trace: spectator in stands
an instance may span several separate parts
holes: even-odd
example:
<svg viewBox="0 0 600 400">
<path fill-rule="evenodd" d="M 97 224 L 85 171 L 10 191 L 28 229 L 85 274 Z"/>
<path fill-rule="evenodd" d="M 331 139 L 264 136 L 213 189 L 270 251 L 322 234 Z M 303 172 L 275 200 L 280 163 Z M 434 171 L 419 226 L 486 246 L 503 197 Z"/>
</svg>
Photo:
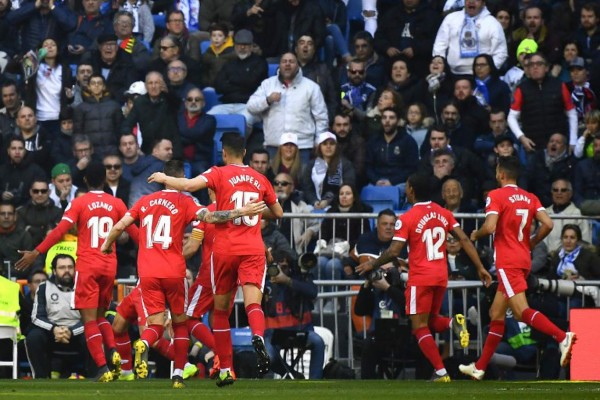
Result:
<svg viewBox="0 0 600 400">
<path fill-rule="evenodd" d="M 90 78 L 94 71 L 92 65 L 81 61 L 76 70 L 75 83 L 72 90 L 73 92 L 73 101 L 70 107 L 75 107 L 83 102 L 83 90 L 87 88 Z"/>
<path fill-rule="evenodd" d="M 404 103 L 400 94 L 391 88 L 386 88 L 379 93 L 378 97 L 372 97 L 372 101 L 377 103 L 369 106 L 366 113 L 361 113 L 356 110 L 353 114 L 359 119 L 363 120 L 363 130 L 362 135 L 367 141 L 374 137 L 378 136 L 383 132 L 382 119 L 383 111 L 390 108 L 397 110 L 399 118 L 404 107 Z M 400 125 L 400 120 L 398 122 Z"/>
<path fill-rule="evenodd" d="M 27 1 L 21 2 L 20 6 L 9 13 L 6 18 L 6 22 L 14 27 L 19 33 L 19 39 L 15 36 L 10 37 L 11 42 L 21 44 L 17 52 L 22 55 L 31 50 L 36 49 L 41 42 L 47 38 L 53 38 L 56 42 L 60 44 L 64 43 L 68 33 L 72 31 L 76 28 L 78 22 L 76 14 L 71 11 L 67 3 L 59 2 L 55 4 L 54 0 L 41 0 L 37 1 Z M 65 49 L 61 45 L 61 52 Z"/>
<path fill-rule="evenodd" d="M 11 202 L 17 207 L 26 203 L 30 199 L 29 194 L 29 189 L 32 183 L 35 178 L 45 178 L 46 174 L 42 168 L 33 162 L 32 157 L 28 156 L 24 139 L 20 137 L 13 136 L 8 139 L 6 146 L 8 157 L 8 161 L 0 166 L 0 189 L 2 192 L 2 200 Z"/>
<path fill-rule="evenodd" d="M 287 238 L 279 230 L 276 224 L 270 220 L 266 219 L 262 219 L 260 223 L 262 239 L 266 248 L 269 248 L 272 253 L 278 253 L 282 254 L 293 262 L 297 261 L 297 255 L 295 251 L 291 246 Z"/>
<path fill-rule="evenodd" d="M 590 2 L 582 6 L 580 14 L 580 26 L 575 33 L 575 40 L 582 52 L 581 55 L 589 65 L 598 55 L 598 49 L 600 46 L 600 31 L 598 28 L 600 21 L 600 11 L 597 4 L 592 2 Z"/>
<path fill-rule="evenodd" d="M 399 112 L 392 108 L 388 108 L 382 111 L 382 117 L 383 133 L 373 137 L 368 142 L 366 156 L 366 173 L 369 183 L 378 186 L 387 186 L 394 185 L 400 187 L 402 197 L 404 194 L 404 187 L 407 177 L 415 172 L 419 158 L 417 142 L 402 128 L 398 127 L 399 116 Z"/>
<path fill-rule="evenodd" d="M 328 111 L 329 119 L 332 119 L 339 104 L 339 96 L 331 76 L 331 72 L 326 64 L 319 61 L 316 55 L 316 49 L 313 38 L 306 34 L 299 37 L 296 43 L 295 52 L 304 77 L 312 80 L 319 85 L 325 101 Z"/>
<path fill-rule="evenodd" d="M 73 126 L 73 110 L 71 107 L 67 107 L 62 109 L 59 115 L 60 127 L 60 132 L 53 142 L 50 154 L 50 161 L 52 166 L 62 162 L 69 164 L 74 161 L 75 158 L 72 152 Z"/>
<path fill-rule="evenodd" d="M 236 1 L 230 0 L 204 0 L 201 5 L 199 15 L 199 28 L 206 31 L 212 24 L 217 22 L 231 25 L 232 12 Z"/>
<path fill-rule="evenodd" d="M 167 75 L 167 68 L 170 62 L 176 60 L 180 60 L 187 66 L 189 80 L 198 87 L 201 87 L 203 73 L 200 62 L 193 60 L 184 54 L 182 44 L 176 36 L 172 35 L 168 35 L 160 39 L 159 56 L 160 57 L 153 60 L 148 67 L 149 71 L 155 71 L 160 73 L 163 77 Z"/>
<path fill-rule="evenodd" d="M 126 30 L 130 32 L 126 37 L 133 39 L 134 37 L 131 33 L 149 45 L 152 41 L 155 30 L 155 26 L 150 6 L 146 0 L 121 0 L 119 10 L 115 14 L 113 21 L 115 33 L 119 36 L 118 30 Z M 124 47 L 121 42 L 121 48 L 131 47 L 135 47 L 135 41 L 132 46 L 127 43 Z M 132 21 L 129 23 L 123 16 Z M 145 47 L 145 43 L 140 43 Z"/>
<path fill-rule="evenodd" d="M 252 52 L 252 48 L 254 40 L 253 34 L 249 30 L 243 29 L 237 32 L 234 36 L 234 50 L 237 57 L 224 65 L 217 75 L 214 86 L 217 93 L 221 95 L 220 100 L 221 104 L 214 106 L 209 112 L 209 114 L 241 114 L 246 118 L 247 132 L 249 132 L 254 124 L 260 119 L 248 112 L 246 104 L 251 95 L 260 85 L 262 81 L 268 78 L 268 67 L 265 60 Z"/>
<path fill-rule="evenodd" d="M 414 70 L 413 66 L 406 56 L 400 55 L 392 59 L 390 63 L 391 66 L 388 72 L 388 78 L 387 87 L 397 91 L 402 97 L 404 103 L 411 103 L 415 101 L 420 101 L 419 95 L 422 91 L 420 87 L 421 83 L 413 72 Z"/>
<path fill-rule="evenodd" d="M 335 201 L 336 195 L 343 185 L 355 186 L 356 180 L 355 171 L 352 163 L 340 154 L 340 150 L 337 146 L 337 138 L 332 132 L 324 132 L 319 135 L 315 154 L 316 158 L 309 163 L 304 170 L 301 181 L 304 192 L 304 198 L 308 205 L 312 205 L 317 209 L 324 209 L 328 207 Z"/>
<path fill-rule="evenodd" d="M 155 71 L 147 73 L 145 82 L 147 94 L 139 96 L 134 102 L 133 107 L 123 122 L 121 129 L 121 134 L 133 132 L 134 127 L 138 127 L 142 138 L 141 145 L 141 149 L 144 154 L 149 154 L 153 151 L 152 147 L 159 139 L 164 138 L 169 140 L 172 144 L 175 157 L 181 157 L 182 153 L 180 138 L 178 131 L 177 116 L 181 102 L 177 95 L 168 90 L 167 86 L 161 74 Z"/>
<path fill-rule="evenodd" d="M 17 36 L 17 27 L 13 24 L 9 22 L 8 17 L 9 13 L 11 12 L 12 2 L 8 0 L 0 0 L 0 51 L 4 52 L 7 58 L 11 59 L 16 54 L 19 52 L 18 45 L 15 40 Z M 0 70 L 4 70 L 2 66 Z"/>
<path fill-rule="evenodd" d="M 112 99 L 107 89 L 104 77 L 100 74 L 93 74 L 89 81 L 88 89 L 83 91 L 84 102 L 74 109 L 73 124 L 73 133 L 76 137 L 83 134 L 87 135 L 91 142 L 95 153 L 101 158 L 106 154 L 116 152 L 120 128 L 122 123 L 123 118 L 120 105 L 116 101 Z"/>
<path fill-rule="evenodd" d="M 509 86 L 512 95 L 515 92 L 518 86 L 526 77 L 526 68 L 529 61 L 529 55 L 537 52 L 538 47 L 536 42 L 532 39 L 523 39 L 517 48 L 516 54 L 517 56 L 517 65 L 510 68 L 502 78 L 505 83 Z"/>
<path fill-rule="evenodd" d="M 492 16 L 485 5 L 485 0 L 466 0 L 464 9 L 447 15 L 444 19 L 438 31 L 434 42 L 432 56 L 442 56 L 446 58 L 453 74 L 471 74 L 473 58 L 479 54 L 487 54 L 491 55 L 497 68 L 501 67 L 507 59 L 507 46 L 502 27 L 498 21 Z"/>
<path fill-rule="evenodd" d="M 532 4 L 525 8 L 523 26 L 517 29 L 513 33 L 513 39 L 514 43 L 520 43 L 523 39 L 527 38 L 535 40 L 538 46 L 538 51 L 542 53 L 546 56 L 546 60 L 552 65 L 559 63 L 561 54 L 561 43 L 560 34 L 555 30 L 551 29 L 546 25 L 542 8 L 536 4 Z M 514 50 L 512 48 L 511 54 Z"/>
<path fill-rule="evenodd" d="M 278 346 L 274 346 L 271 342 L 275 329 L 281 329 L 307 331 L 306 348 L 311 351 L 309 371 L 309 379 L 321 379 L 323 375 L 323 367 L 325 352 L 325 345 L 322 338 L 314 331 L 311 315 L 313 308 L 313 303 L 317 296 L 317 287 L 313 282 L 313 277 L 311 273 L 296 266 L 295 262 L 285 255 L 275 253 L 274 257 L 280 272 L 266 281 L 265 295 L 263 299 L 263 308 L 265 312 L 265 344 L 271 360 L 271 370 L 283 376 L 292 369 L 281 356 L 281 350 Z M 301 373 L 293 371 L 292 376 L 297 379 L 305 378 Z"/>
<path fill-rule="evenodd" d="M 166 31 L 164 36 L 171 35 L 178 39 L 182 49 L 182 53 L 193 60 L 200 61 L 201 54 L 200 53 L 200 43 L 196 36 L 191 35 L 185 24 L 184 17 L 184 13 L 180 10 L 171 10 L 167 15 Z M 155 40 L 153 52 L 153 58 L 158 58 L 159 56 L 161 44 L 161 40 Z M 205 25 L 207 28 L 209 25 Z"/>
<path fill-rule="evenodd" d="M 152 146 L 152 153 L 141 159 L 141 162 L 134 164 L 131 169 L 132 177 L 130 195 L 128 206 L 130 207 L 138 201 L 143 196 L 161 190 L 162 186 L 156 183 L 148 183 L 147 179 L 152 173 L 162 171 L 165 163 L 173 158 L 173 146 L 170 140 L 166 139 L 157 139 Z"/>
<path fill-rule="evenodd" d="M 127 53 L 130 54 L 134 65 L 137 70 L 144 73 L 151 59 L 151 55 L 148 48 L 154 34 L 154 22 L 146 1 L 133 0 L 135 6 L 132 6 L 131 0 L 125 0 L 120 11 L 116 12 L 113 19 L 113 23 L 114 31 L 118 39 L 118 47 Z M 137 11 L 139 18 L 134 15 Z"/>
<path fill-rule="evenodd" d="M 187 94 L 190 90 L 196 88 L 187 78 L 187 66 L 180 60 L 174 60 L 168 64 L 167 69 L 167 73 L 168 85 L 171 90 L 180 98 L 181 102 L 184 102 Z"/>
<path fill-rule="evenodd" d="M 534 157 L 530 158 L 526 166 L 527 186 L 528 190 L 536 195 L 540 200 L 541 204 L 551 204 L 551 186 L 553 181 L 559 178 L 572 179 L 574 168 L 575 170 L 575 159 L 570 155 L 566 137 L 560 133 L 554 133 L 550 138 L 544 150 L 537 151 Z"/>
<path fill-rule="evenodd" d="M 102 161 L 106 171 L 106 181 L 104 191 L 122 200 L 126 205 L 129 199 L 131 183 L 127 179 L 123 178 L 122 158 L 117 154 L 111 153 L 105 155 Z"/>
<path fill-rule="evenodd" d="M 326 26 L 324 16 L 318 3 L 310 0 L 285 0 L 276 3 L 274 12 L 275 14 L 273 34 L 269 48 L 264 49 L 263 56 L 270 57 L 277 57 L 293 50 L 298 39 L 304 34 L 308 34 L 313 38 L 316 48 L 323 46 L 326 34 Z"/>
<path fill-rule="evenodd" d="M 441 56 L 434 56 L 429 64 L 429 74 L 422 80 L 421 89 L 422 93 L 418 96 L 423 99 L 428 110 L 435 120 L 435 124 L 441 124 L 441 111 L 444 105 L 452 98 L 454 90 L 454 83 L 452 78 L 452 74 L 445 58 Z"/>
<path fill-rule="evenodd" d="M 578 139 L 573 153 L 576 158 L 589 158 L 593 157 L 593 143 L 594 137 L 600 133 L 600 110 L 592 110 L 587 113 L 585 117 L 585 128 L 582 134 Z"/>
<path fill-rule="evenodd" d="M 25 335 L 28 333 L 32 326 L 31 316 L 33 311 L 33 307 L 35 303 L 35 297 L 39 285 L 48 279 L 47 273 L 42 269 L 32 270 L 27 279 L 27 290 L 24 290 L 24 296 L 19 296 L 19 304 L 21 309 L 19 313 L 20 325 L 21 333 Z"/>
<path fill-rule="evenodd" d="M 562 56 L 559 64 L 553 65 L 550 71 L 551 75 L 561 80 L 562 82 L 567 83 L 571 81 L 571 78 L 569 70 L 570 63 L 577 57 L 581 57 L 582 53 L 579 46 L 575 40 L 567 40 L 562 47 Z"/>
<path fill-rule="evenodd" d="M 451 134 L 454 144 L 458 144 L 472 150 L 475 139 L 479 132 L 485 132 L 489 125 L 489 114 L 488 110 L 479 104 L 478 100 L 475 96 L 475 85 L 472 79 L 460 77 L 456 79 L 454 87 L 454 103 L 458 110 L 459 114 L 455 134 Z M 444 120 L 444 112 L 446 108 L 443 109 L 442 120 Z"/>
<path fill-rule="evenodd" d="M 307 162 L 310 157 L 317 134 L 327 131 L 328 123 L 327 109 L 319 86 L 311 80 L 304 78 L 295 55 L 291 53 L 285 53 L 280 60 L 278 75 L 264 80 L 248 101 L 247 106 L 250 113 L 262 117 L 264 126 L 265 145 L 270 154 L 274 155 L 279 145 L 280 138 L 283 133 L 295 133 L 298 137 L 298 145 L 300 149 L 302 162 Z"/>
<path fill-rule="evenodd" d="M 357 184 L 357 188 L 362 188 L 366 182 L 365 160 L 366 156 L 366 143 L 364 138 L 357 132 L 353 130 L 350 116 L 342 112 L 338 112 L 334 118 L 332 126 L 332 132 L 336 135 L 337 143 L 341 155 L 349 160 L 353 164 L 355 171 Z"/>
<path fill-rule="evenodd" d="M 17 133 L 16 124 L 16 119 L 17 113 L 21 107 L 25 105 L 24 101 L 22 101 L 20 92 L 18 90 L 16 82 L 10 80 L 3 83 L 1 87 L 2 103 L 5 106 L 0 110 L 0 114 L 7 118 L 7 124 L 9 129 L 3 127 L 2 136 L 4 138 Z"/>
<path fill-rule="evenodd" d="M 230 61 L 236 58 L 236 54 L 233 47 L 234 45 L 232 37 L 230 36 L 228 27 L 223 22 L 213 22 L 208 28 L 210 35 L 210 47 L 202 54 L 201 59 L 203 67 L 203 72 L 202 87 L 213 87 L 216 77 L 223 66 Z"/>
<path fill-rule="evenodd" d="M 514 47 L 513 42 L 512 33 L 514 29 L 515 21 L 513 10 L 509 7 L 501 5 L 494 7 L 495 10 L 494 15 L 502 27 L 507 44 L 508 54 L 511 54 L 510 50 Z M 502 66 L 498 67 L 498 70 L 502 73 L 506 72 L 510 68 L 512 61 L 508 57 L 506 61 Z"/>
<path fill-rule="evenodd" d="M 499 157 L 517 156 L 517 149 L 515 144 L 515 140 L 513 135 L 502 134 L 493 138 L 493 147 L 491 153 L 488 153 L 486 159 L 484 159 L 485 178 L 485 182 L 496 183 L 496 168 Z M 524 172 L 525 170 L 524 166 L 521 166 L 522 172 L 517 179 L 517 184 L 521 187 L 527 187 L 527 180 Z M 482 154 L 478 152 L 477 154 Z"/>
<path fill-rule="evenodd" d="M 593 157 L 584 160 L 578 163 L 575 168 L 574 183 L 574 195 L 575 203 L 578 204 L 583 215 L 600 215 L 600 186 L 600 135 L 595 135 L 593 142 Z"/>
<path fill-rule="evenodd" d="M 366 68 L 364 63 L 360 61 L 354 60 L 346 65 L 346 70 L 348 81 L 341 85 L 341 105 L 348 114 L 358 121 L 362 115 L 367 111 L 367 104 L 369 99 L 376 91 L 375 87 L 366 82 Z M 355 115 L 356 112 L 360 115 Z"/>
<path fill-rule="evenodd" d="M 249 161 L 249 166 L 253 169 L 267 177 L 268 181 L 272 181 L 274 177 L 273 171 L 271 167 L 270 156 L 269 152 L 261 148 L 259 148 L 252 151 Z"/>
<path fill-rule="evenodd" d="M 131 182 L 132 178 L 133 178 L 132 171 L 142 161 L 145 156 L 141 153 L 136 136 L 132 133 L 123 133 L 119 140 L 119 150 L 123 163 L 123 177 Z"/>
<path fill-rule="evenodd" d="M 419 154 L 428 132 L 429 127 L 433 124 L 433 119 L 429 116 L 426 108 L 424 104 L 419 102 L 416 102 L 409 105 L 406 110 L 406 115 L 404 119 L 406 122 L 404 127 L 409 135 L 414 139 L 417 144 Z"/>
<path fill-rule="evenodd" d="M 58 120 L 61 107 L 66 107 L 73 97 L 72 88 L 73 82 L 70 68 L 68 64 L 61 59 L 56 41 L 52 39 L 45 39 L 38 50 L 44 49 L 46 56 L 40 61 L 37 73 L 26 81 L 26 94 L 25 103 L 34 110 L 37 118 L 48 134 L 51 141 L 57 136 L 60 129 Z"/>
<path fill-rule="evenodd" d="M 300 153 L 298 147 L 298 142 L 297 135 L 290 133 L 285 133 L 281 136 L 280 145 L 271 163 L 271 171 L 276 174 L 283 173 L 287 173 L 292 177 L 294 186 L 300 188 L 300 182 L 303 170 L 303 167 L 300 158 Z M 254 156 L 257 153 L 253 153 Z"/>
<path fill-rule="evenodd" d="M 301 254 L 305 252 L 311 240 L 317 236 L 320 229 L 320 223 L 318 219 L 307 219 L 285 218 L 280 221 L 279 228 L 281 232 L 292 245 L 297 254 Z M 305 203 L 301 198 L 301 193 L 297 192 L 291 175 L 287 173 L 281 172 L 276 175 L 273 182 L 273 186 L 284 212 L 293 213 L 311 213 L 313 208 Z"/>
<path fill-rule="evenodd" d="M 404 0 L 390 9 L 386 14 L 381 16 L 381 22 L 375 34 L 375 48 L 381 54 L 385 54 L 388 58 L 393 59 L 401 54 L 411 61 L 415 74 L 421 78 L 425 75 L 433 46 L 433 42 L 440 24 L 440 18 L 432 9 L 428 7 L 427 2 L 420 0 Z"/>
<path fill-rule="evenodd" d="M 32 247 L 35 247 L 42 242 L 48 232 L 56 226 L 62 217 L 62 209 L 58 208 L 49 197 L 49 184 L 44 180 L 36 178 L 33 182 L 29 191 L 32 200 L 17 209 L 17 224 L 31 235 L 32 243 Z"/>
<path fill-rule="evenodd" d="M 540 53 L 534 53 L 528 59 L 528 79 L 523 81 L 517 88 L 513 95 L 513 100 L 508 117 L 508 125 L 531 158 L 533 150 L 545 148 L 551 135 L 557 132 L 568 133 L 569 144 L 574 147 L 577 139 L 577 115 L 568 90 L 565 84 L 548 75 L 549 66 L 545 56 Z"/>
<path fill-rule="evenodd" d="M 123 117 L 127 117 L 133 107 L 134 102 L 137 97 L 147 94 L 145 83 L 142 81 L 137 81 L 132 83 L 128 89 L 124 94 L 126 100 L 122 108 Z M 132 129 L 132 133 L 137 137 L 139 132 L 139 124 L 135 124 L 137 125 Z"/>
<path fill-rule="evenodd" d="M 589 74 L 584 61 L 583 57 L 577 57 L 569 63 L 569 70 L 571 81 L 567 85 L 577 114 L 578 124 L 578 133 L 583 132 L 585 125 L 585 115 L 589 112 L 597 109 L 598 104 L 596 95 L 590 87 L 588 80 Z"/>
<path fill-rule="evenodd" d="M 508 114 L 511 98 L 511 94 L 509 86 L 499 78 L 499 74 L 491 56 L 486 54 L 480 54 L 474 58 L 473 67 L 473 73 L 475 80 L 475 89 L 473 95 L 478 101 L 480 105 L 489 111 L 493 108 L 497 108 Z"/>
<path fill-rule="evenodd" d="M 93 70 L 96 75 L 101 75 L 105 77 L 105 85 L 113 99 L 120 103 L 124 101 L 124 92 L 133 82 L 137 80 L 138 74 L 131 55 L 118 46 L 118 38 L 114 33 L 100 35 L 97 40 L 99 49 L 90 51 L 82 57 L 82 61 L 93 66 Z"/>
<path fill-rule="evenodd" d="M 0 204 L 0 260 L 2 267 L 6 272 L 8 277 L 19 279 L 26 279 L 28 273 L 21 271 L 17 271 L 14 266 L 16 262 L 20 257 L 18 251 L 24 249 L 31 248 L 32 240 L 31 235 L 24 228 L 17 225 L 17 219 L 15 207 L 13 203 L 3 200 Z M 10 271 L 6 270 L 10 267 Z"/>
<path fill-rule="evenodd" d="M 86 187 L 84 180 L 85 173 L 89 164 L 93 161 L 100 162 L 102 158 L 96 152 L 90 137 L 84 134 L 80 134 L 73 137 L 73 154 L 75 158 L 69 165 L 73 182 L 78 187 Z"/>
<path fill-rule="evenodd" d="M 492 130 L 487 132 L 476 137 L 474 144 L 474 149 L 475 153 L 485 160 L 487 160 L 491 157 L 495 158 L 494 148 L 496 144 L 494 139 L 501 136 L 513 136 L 513 135 L 508 128 L 506 117 L 506 112 L 497 108 L 492 108 L 489 115 L 489 128 Z"/>
<path fill-rule="evenodd" d="M 214 116 L 206 114 L 202 111 L 205 103 L 204 96 L 201 89 L 193 88 L 187 92 L 185 99 L 184 109 L 179 112 L 178 117 L 178 124 L 184 156 L 184 160 L 191 164 L 191 172 L 192 176 L 196 176 L 205 171 L 215 163 L 213 159 L 214 138 L 216 127 L 216 121 Z"/>
<path fill-rule="evenodd" d="M 51 171 L 51 176 L 52 182 L 49 186 L 50 194 L 50 198 L 54 203 L 57 206 L 64 210 L 76 196 L 77 186 L 73 185 L 73 182 L 70 169 L 68 165 L 63 163 L 59 163 L 54 166 Z"/>
<path fill-rule="evenodd" d="M 364 62 L 366 71 L 366 82 L 377 88 L 383 86 L 385 73 L 384 64 L 374 49 L 373 37 L 368 31 L 359 31 L 354 36 L 352 40 L 356 60 Z M 341 74 L 342 79 L 341 84 L 345 83 L 347 79 L 347 75 Z"/>
<path fill-rule="evenodd" d="M 104 15 L 100 13 L 101 0 L 82 0 L 83 8 L 83 12 L 78 16 L 76 29 L 70 33 L 67 48 L 70 58 L 70 63 L 77 63 L 85 51 L 92 49 L 97 39 L 104 34 L 114 34 L 113 25 L 110 15 Z"/>
<path fill-rule="evenodd" d="M 562 178 L 558 178 L 552 182 L 551 195 L 552 201 L 550 205 L 546 208 L 546 212 L 551 216 L 571 216 L 576 217 L 581 215 L 579 208 L 572 202 L 573 194 L 573 188 L 571 183 L 568 179 Z M 591 244 L 591 235 L 590 224 L 588 220 L 574 218 L 572 219 L 554 219 L 554 228 L 544 240 L 549 252 L 557 250 L 561 244 L 561 233 L 563 228 L 568 224 L 575 224 L 579 226 L 581 230 L 581 239 Z"/>
<path fill-rule="evenodd" d="M 16 121 L 18 132 L 18 136 L 24 139 L 25 143 L 25 148 L 30 159 L 46 171 L 50 166 L 50 159 L 49 159 L 52 143 L 47 132 L 38 122 L 35 113 L 30 107 L 24 106 L 18 111 Z"/>
<path fill-rule="evenodd" d="M 476 212 L 475 208 L 470 204 L 463 201 L 464 194 L 462 186 L 459 180 L 454 178 L 448 178 L 442 185 L 441 196 L 443 200 L 443 206 L 454 214 L 459 213 L 472 213 Z M 467 229 L 464 231 L 472 231 Z M 474 270 L 475 275 L 476 277 L 476 271 Z"/>
<path fill-rule="evenodd" d="M 63 351 L 76 352 L 78 360 L 84 360 L 88 358 L 86 348 L 84 330 L 79 311 L 71 309 L 70 305 L 73 297 L 75 270 L 75 260 L 70 255 L 60 254 L 52 260 L 52 276 L 46 281 L 40 284 L 36 293 L 32 316 L 33 328 L 27 333 L 26 342 L 27 351 L 34 379 L 41 379 L 50 378 L 53 353 L 57 351 Z"/>
</svg>

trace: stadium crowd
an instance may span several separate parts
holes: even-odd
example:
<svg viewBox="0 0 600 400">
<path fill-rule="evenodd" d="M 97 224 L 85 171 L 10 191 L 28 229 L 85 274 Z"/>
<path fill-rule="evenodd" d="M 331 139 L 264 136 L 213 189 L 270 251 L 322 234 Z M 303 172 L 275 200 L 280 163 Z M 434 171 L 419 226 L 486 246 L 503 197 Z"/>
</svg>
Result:
<svg viewBox="0 0 600 400">
<path fill-rule="evenodd" d="M 55 255 L 76 255 L 76 232 L 70 231 L 28 270 L 15 268 L 23 250 L 32 250 L 41 244 L 76 198 L 87 192 L 89 166 L 101 162 L 106 171 L 104 190 L 131 208 L 144 196 L 162 190 L 162 185 L 147 180 L 173 159 L 183 160 L 188 179 L 222 162 L 220 136 L 234 126 L 246 139 L 246 163 L 270 182 L 285 213 L 312 213 L 316 219 L 262 221 L 262 238 L 282 267 L 270 280 L 264 305 L 268 328 L 312 327 L 309 311 L 335 312 L 337 303 L 314 304 L 313 279 L 363 279 L 356 271 L 365 248 L 383 249 L 390 233 L 372 229 L 367 219 L 317 219 L 320 213 L 366 213 L 382 211 L 372 196 L 383 191 L 394 194 L 379 219 L 411 209 L 405 194 L 407 177 L 418 171 L 431 177 L 431 199 L 453 213 L 484 212 L 487 193 L 496 188 L 497 157 L 515 155 L 522 162 L 518 185 L 537 196 L 549 215 L 573 217 L 556 221 L 553 231 L 532 251 L 534 275 L 555 279 L 600 279 L 599 222 L 578 217 L 600 215 L 600 114 L 596 92 L 600 92 L 600 3 L 595 1 L 515 0 L 362 0 L 213 0 L 149 1 L 141 0 L 0 0 L 0 275 L 27 281 L 22 303 L 21 332 L 41 346 L 40 337 L 85 353 L 75 311 L 61 310 L 75 326 L 66 328 L 38 315 L 49 290 L 59 293 L 73 290 L 64 275 L 57 274 L 57 264 L 73 260 Z M 116 242 L 117 278 L 137 278 L 136 244 L 125 234 Z M 477 271 L 452 238 L 448 240 L 449 279 L 477 279 Z M 50 354 L 31 362 L 40 376 L 48 377 L 55 367 Z M 298 268 L 298 257 L 316 248 L 319 254 L 314 271 Z M 280 313 L 273 301 L 276 296 L 301 304 L 300 312 Z M 478 247 L 486 268 L 494 275 L 496 265 L 482 243 Z M 193 277 L 198 273 L 201 258 L 190 253 L 186 263 Z M 382 376 L 375 369 L 376 359 L 368 359 L 363 377 Z M 211 202 L 207 189 L 191 192 L 203 205 Z M 557 319 L 566 319 L 565 299 L 560 297 Z M 277 359 L 274 370 L 289 372 L 284 360 Z M 310 378 L 320 378 L 323 371 L 311 364 Z M 310 345 L 321 352 L 323 344 L 311 335 Z M 475 226 L 470 219 L 462 223 L 468 236 Z M 391 286 L 380 282 L 373 290 L 385 292 Z M 201 352 L 208 361 L 215 353 L 206 349 Z M 36 285 L 51 277 L 41 292 Z M 362 316 L 373 311 L 362 303 Z M 379 297 L 404 300 L 397 294 Z M 397 319 L 403 312 L 389 311 Z M 403 309 L 402 303 L 388 309 Z"/>
</svg>

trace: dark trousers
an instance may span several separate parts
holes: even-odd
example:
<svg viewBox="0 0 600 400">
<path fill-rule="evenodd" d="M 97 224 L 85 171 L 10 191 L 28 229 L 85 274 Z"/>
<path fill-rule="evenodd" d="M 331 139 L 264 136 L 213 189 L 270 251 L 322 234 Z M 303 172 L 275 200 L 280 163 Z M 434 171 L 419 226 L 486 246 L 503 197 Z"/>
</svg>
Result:
<svg viewBox="0 0 600 400">
<path fill-rule="evenodd" d="M 39 379 L 49 378 L 51 370 L 54 370 L 52 360 L 56 358 L 66 360 L 71 363 L 67 369 L 71 372 L 84 369 L 88 365 L 87 361 L 89 358 L 84 335 L 72 336 L 70 344 L 55 343 L 53 333 L 37 327 L 34 327 L 27 333 L 25 343 L 28 357 L 34 378 Z"/>
</svg>

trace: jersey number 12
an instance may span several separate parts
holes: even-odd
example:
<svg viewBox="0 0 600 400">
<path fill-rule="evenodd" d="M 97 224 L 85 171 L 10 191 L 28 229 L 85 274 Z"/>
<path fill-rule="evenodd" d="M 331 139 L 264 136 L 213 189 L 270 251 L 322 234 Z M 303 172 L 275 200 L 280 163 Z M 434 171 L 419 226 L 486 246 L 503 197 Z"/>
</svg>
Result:
<svg viewBox="0 0 600 400">
<path fill-rule="evenodd" d="M 425 244 L 427 253 L 427 260 L 430 261 L 436 260 L 443 259 L 444 255 L 440 250 L 445 240 L 445 230 L 441 227 L 435 227 L 430 229 L 425 230 L 422 235 L 422 240 Z"/>
</svg>

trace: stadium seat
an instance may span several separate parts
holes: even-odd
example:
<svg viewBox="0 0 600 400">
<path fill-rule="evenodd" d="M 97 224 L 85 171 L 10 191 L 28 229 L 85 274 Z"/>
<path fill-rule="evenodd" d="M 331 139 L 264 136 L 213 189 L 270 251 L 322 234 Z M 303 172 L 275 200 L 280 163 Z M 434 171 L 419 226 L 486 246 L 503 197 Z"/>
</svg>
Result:
<svg viewBox="0 0 600 400">
<path fill-rule="evenodd" d="M 76 77 L 78 65 L 76 64 L 70 64 L 70 66 L 71 72 L 73 77 Z"/>
<path fill-rule="evenodd" d="M 386 202 L 391 202 L 392 206 L 391 209 L 401 209 L 400 198 L 400 189 L 396 186 L 379 186 L 367 185 L 362 189 L 360 198 L 365 203 L 373 206 L 375 203 Z"/>
<path fill-rule="evenodd" d="M 279 64 L 278 64 L 270 63 L 272 64 L 268 64 L 268 76 L 271 77 L 276 75 L 279 67 Z"/>
<path fill-rule="evenodd" d="M 222 147 L 221 138 L 224 132 L 233 131 L 238 131 L 244 137 L 246 133 L 246 121 L 244 116 L 239 114 L 218 114 L 213 116 L 216 118 L 216 130 L 214 138 L 214 145 L 213 160 L 215 165 L 222 163 L 222 153 L 221 155 Z"/>
<path fill-rule="evenodd" d="M 202 54 L 203 54 L 209 49 L 210 45 L 211 44 L 209 40 L 205 40 L 205 41 L 200 42 L 200 49 Z"/>
<path fill-rule="evenodd" d="M 18 340 L 17 336 L 18 334 L 17 327 L 5 325 L 0 325 L 0 339 L 11 339 L 13 344 L 12 355 L 11 361 L 0 361 L 0 366 L 8 366 L 12 367 L 12 379 L 18 379 L 18 351 L 17 344 Z"/>
<path fill-rule="evenodd" d="M 219 95 L 216 92 L 214 88 L 210 87 L 207 87 L 203 89 L 202 90 L 205 100 L 205 105 L 203 111 L 207 113 L 210 109 L 216 105 L 221 104 L 219 99 Z"/>
<path fill-rule="evenodd" d="M 165 28 L 166 26 L 166 16 L 163 14 L 159 14 L 157 15 L 153 15 L 153 19 L 155 27 L 160 28 Z"/>
</svg>

